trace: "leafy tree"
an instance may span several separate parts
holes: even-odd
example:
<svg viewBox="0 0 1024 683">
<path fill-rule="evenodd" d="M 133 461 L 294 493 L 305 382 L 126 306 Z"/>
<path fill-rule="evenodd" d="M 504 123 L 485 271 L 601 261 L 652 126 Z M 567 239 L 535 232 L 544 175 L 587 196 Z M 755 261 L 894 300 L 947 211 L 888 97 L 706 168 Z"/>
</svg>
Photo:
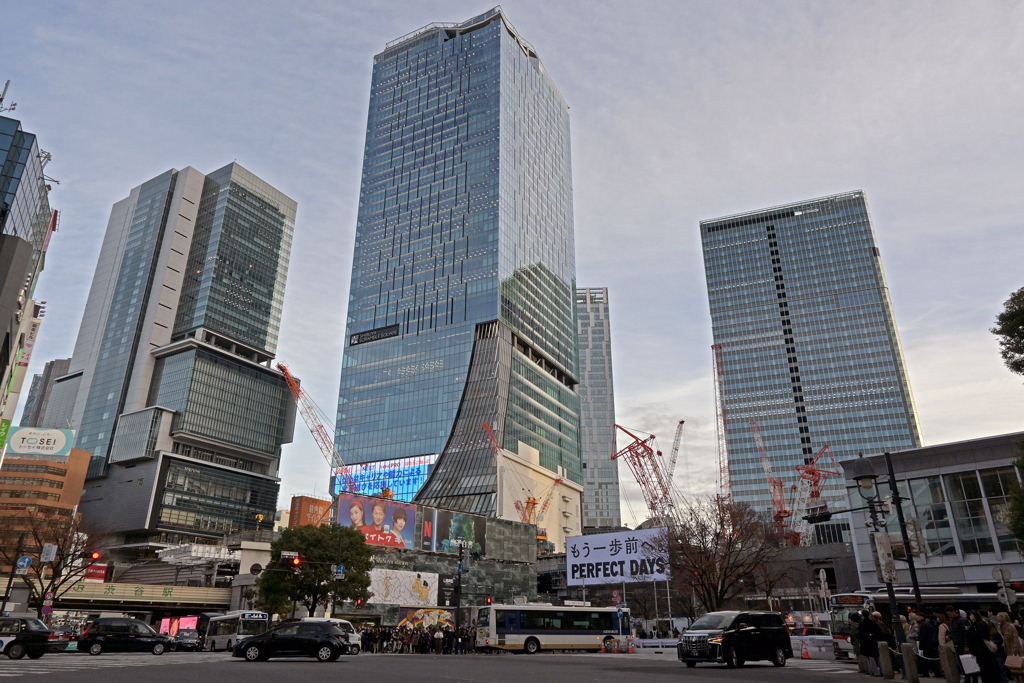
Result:
<svg viewBox="0 0 1024 683">
<path fill-rule="evenodd" d="M 366 544 L 363 534 L 355 529 L 331 524 L 320 526 L 307 525 L 283 530 L 280 539 L 272 544 L 270 565 L 257 579 L 260 596 L 259 603 L 266 611 L 279 614 L 289 612 L 294 602 L 302 603 L 311 615 L 317 605 L 329 601 L 368 599 L 370 582 L 369 571 L 372 565 L 373 548 Z M 280 564 L 281 551 L 297 552 L 300 559 L 299 569 L 286 568 Z M 341 544 L 341 564 L 347 568 L 345 581 L 335 581 L 330 566 L 338 562 L 339 540 Z"/>
<path fill-rule="evenodd" d="M 1010 295 L 1004 304 L 1004 309 L 996 318 L 996 326 L 989 331 L 998 336 L 1002 357 L 1007 368 L 1012 372 L 1024 375 L 1024 287 Z"/>
</svg>

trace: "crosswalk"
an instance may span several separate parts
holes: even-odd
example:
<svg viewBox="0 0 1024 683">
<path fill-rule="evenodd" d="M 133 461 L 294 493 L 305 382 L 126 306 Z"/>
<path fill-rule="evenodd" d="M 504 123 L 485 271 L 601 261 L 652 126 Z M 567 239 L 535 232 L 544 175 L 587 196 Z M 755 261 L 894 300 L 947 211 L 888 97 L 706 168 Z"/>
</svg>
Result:
<svg viewBox="0 0 1024 683">
<path fill-rule="evenodd" d="M 147 653 L 112 653 L 93 656 L 83 653 L 63 652 L 61 653 L 50 653 L 37 660 L 25 658 L 20 660 L 10 660 L 4 657 L 0 659 L 0 678 L 34 675 L 56 675 L 89 669 L 158 666 L 182 664 L 197 664 L 213 661 L 223 662 L 231 659 L 228 653 L 188 652 L 170 652 L 157 656 Z"/>
<path fill-rule="evenodd" d="M 855 665 L 843 664 L 834 661 L 822 660 L 812 660 L 795 659 L 787 661 L 786 666 L 804 670 L 812 670 L 817 673 L 826 674 L 836 674 L 840 675 L 849 674 L 855 674 L 859 671 Z"/>
</svg>

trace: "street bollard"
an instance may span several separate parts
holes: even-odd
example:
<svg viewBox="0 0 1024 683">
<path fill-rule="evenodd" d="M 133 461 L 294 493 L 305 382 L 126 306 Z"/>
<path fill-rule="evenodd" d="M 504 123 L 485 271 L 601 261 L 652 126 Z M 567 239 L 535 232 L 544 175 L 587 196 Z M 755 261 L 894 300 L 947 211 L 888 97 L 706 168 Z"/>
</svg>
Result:
<svg viewBox="0 0 1024 683">
<path fill-rule="evenodd" d="M 912 683 L 919 683 L 919 677 L 917 663 L 917 657 L 916 650 L 913 644 L 909 643 L 902 643 L 901 648 L 904 668 L 903 675 L 903 680 Z"/>
<path fill-rule="evenodd" d="M 894 679 L 895 675 L 894 670 L 891 651 L 889 650 L 888 643 L 884 641 L 879 641 L 878 644 L 880 665 L 882 672 L 882 677 L 886 679 Z"/>
<path fill-rule="evenodd" d="M 857 655 L 857 660 L 860 672 L 867 675 L 871 675 L 871 671 L 869 662 L 869 658 L 865 655 Z"/>
<path fill-rule="evenodd" d="M 960 683 L 960 676 L 957 661 L 957 656 L 952 645 L 944 645 L 939 647 L 940 663 L 945 679 L 949 683 Z"/>
</svg>

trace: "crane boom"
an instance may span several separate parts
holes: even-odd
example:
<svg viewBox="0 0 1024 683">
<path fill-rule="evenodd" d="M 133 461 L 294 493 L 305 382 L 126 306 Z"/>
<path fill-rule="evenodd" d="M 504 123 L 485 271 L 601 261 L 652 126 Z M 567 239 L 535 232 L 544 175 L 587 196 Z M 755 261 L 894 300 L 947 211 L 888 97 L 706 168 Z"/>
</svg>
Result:
<svg viewBox="0 0 1024 683">
<path fill-rule="evenodd" d="M 655 440 L 654 434 L 642 439 L 620 425 L 614 426 L 633 439 L 633 442 L 612 456 L 612 459 L 624 458 L 640 487 L 652 517 L 661 524 L 674 524 L 678 522 L 678 512 L 669 486 L 664 477 L 664 471 L 657 461 L 655 451 L 652 445 Z"/>
<path fill-rule="evenodd" d="M 810 510 L 822 507 L 821 497 L 822 485 L 831 474 L 837 476 L 841 473 L 835 469 L 830 470 L 818 467 L 818 463 L 826 453 L 834 469 L 837 465 L 828 445 L 825 445 L 809 463 L 796 467 L 800 475 L 800 483 L 798 491 L 797 501 L 794 506 L 793 544 L 805 546 L 810 545 L 811 535 L 807 533 L 808 521 L 804 518 Z"/>
<path fill-rule="evenodd" d="M 773 502 L 773 518 L 779 532 L 783 533 L 785 529 L 786 519 L 792 515 L 792 511 L 786 506 L 784 487 L 782 480 L 774 476 L 765 446 L 761 437 L 758 426 L 754 420 L 750 420 L 750 424 L 770 489 Z"/>
<path fill-rule="evenodd" d="M 668 466 L 666 472 L 666 478 L 669 483 L 672 481 L 677 461 L 684 424 L 684 420 L 680 420 L 678 424 L 671 451 Z"/>
<path fill-rule="evenodd" d="M 330 467 L 332 476 L 337 472 L 341 479 L 341 491 L 346 490 L 353 493 L 358 493 L 358 486 L 346 471 L 344 462 L 337 450 L 331 437 L 319 415 L 314 403 L 289 370 L 285 364 L 279 363 L 275 366 L 281 371 L 296 403 L 299 412 Z"/>
<path fill-rule="evenodd" d="M 725 387 L 723 353 L 721 344 L 712 345 L 713 357 L 714 390 L 716 409 L 716 433 L 718 465 L 719 469 L 718 483 L 720 496 L 727 500 L 731 499 L 731 479 L 728 460 L 726 411 L 724 397 L 724 385 Z"/>
</svg>

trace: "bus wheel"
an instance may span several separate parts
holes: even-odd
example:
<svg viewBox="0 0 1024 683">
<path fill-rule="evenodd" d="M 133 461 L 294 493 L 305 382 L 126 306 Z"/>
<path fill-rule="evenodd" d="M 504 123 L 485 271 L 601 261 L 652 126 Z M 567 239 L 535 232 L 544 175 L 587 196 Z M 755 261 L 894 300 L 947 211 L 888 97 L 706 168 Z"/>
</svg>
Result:
<svg viewBox="0 0 1024 683">
<path fill-rule="evenodd" d="M 527 654 L 535 654 L 540 651 L 540 645 L 539 641 L 535 638 L 528 638 L 524 644 L 524 652 Z"/>
</svg>

